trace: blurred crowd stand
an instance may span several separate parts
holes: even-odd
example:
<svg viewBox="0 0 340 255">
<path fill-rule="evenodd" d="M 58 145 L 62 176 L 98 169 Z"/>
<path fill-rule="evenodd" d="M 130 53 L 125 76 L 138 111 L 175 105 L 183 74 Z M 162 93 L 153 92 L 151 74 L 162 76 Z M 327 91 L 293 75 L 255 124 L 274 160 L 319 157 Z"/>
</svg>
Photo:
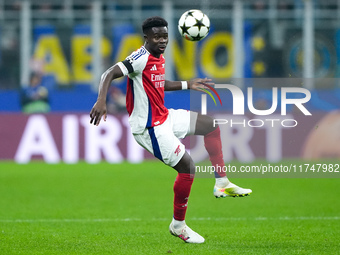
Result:
<svg viewBox="0 0 340 255">
<path fill-rule="evenodd" d="M 21 99 L 22 109 L 23 112 L 28 114 L 37 113 L 46 113 L 50 111 L 49 98 L 49 94 L 47 88 L 42 85 L 42 73 L 36 72 L 32 72 L 30 76 L 30 81 L 29 86 L 26 87 L 22 89 Z"/>
</svg>

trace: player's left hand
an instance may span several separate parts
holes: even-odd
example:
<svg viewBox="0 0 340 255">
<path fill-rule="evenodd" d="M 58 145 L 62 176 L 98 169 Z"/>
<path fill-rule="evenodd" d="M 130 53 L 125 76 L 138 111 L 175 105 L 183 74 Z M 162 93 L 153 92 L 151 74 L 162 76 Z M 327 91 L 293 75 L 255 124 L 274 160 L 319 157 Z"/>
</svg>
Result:
<svg viewBox="0 0 340 255">
<path fill-rule="evenodd" d="M 94 125 L 98 126 L 102 117 L 104 116 L 104 121 L 106 121 L 107 117 L 106 102 L 104 101 L 98 100 L 94 105 L 90 113 L 90 119 L 91 117 L 90 124 L 94 124 Z"/>
<path fill-rule="evenodd" d="M 200 91 L 203 91 L 200 89 L 209 89 L 206 85 L 212 86 L 216 84 L 212 82 L 212 79 L 204 78 L 196 78 L 189 81 L 188 84 L 189 89 Z"/>
</svg>

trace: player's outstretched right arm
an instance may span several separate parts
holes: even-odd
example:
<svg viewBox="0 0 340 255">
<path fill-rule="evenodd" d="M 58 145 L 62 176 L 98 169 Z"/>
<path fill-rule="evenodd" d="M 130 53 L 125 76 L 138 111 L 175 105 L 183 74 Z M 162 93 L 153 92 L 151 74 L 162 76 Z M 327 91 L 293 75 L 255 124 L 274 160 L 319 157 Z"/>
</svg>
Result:
<svg viewBox="0 0 340 255">
<path fill-rule="evenodd" d="M 90 123 L 98 126 L 103 115 L 104 115 L 104 121 L 106 121 L 107 116 L 106 103 L 107 93 L 112 81 L 123 76 L 123 73 L 118 65 L 116 64 L 108 69 L 102 74 L 99 86 L 98 98 L 92 109 L 90 113 L 90 119 L 91 117 Z"/>
</svg>

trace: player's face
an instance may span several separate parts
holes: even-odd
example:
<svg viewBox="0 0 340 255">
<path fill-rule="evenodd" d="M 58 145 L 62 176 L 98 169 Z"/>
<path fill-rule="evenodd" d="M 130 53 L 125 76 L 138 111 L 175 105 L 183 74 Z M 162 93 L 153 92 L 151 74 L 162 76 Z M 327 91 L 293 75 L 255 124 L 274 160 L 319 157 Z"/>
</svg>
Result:
<svg viewBox="0 0 340 255">
<path fill-rule="evenodd" d="M 164 52 L 168 43 L 168 31 L 167 27 L 153 27 L 145 36 L 145 46 L 147 49 L 153 56 L 158 57 Z"/>
</svg>

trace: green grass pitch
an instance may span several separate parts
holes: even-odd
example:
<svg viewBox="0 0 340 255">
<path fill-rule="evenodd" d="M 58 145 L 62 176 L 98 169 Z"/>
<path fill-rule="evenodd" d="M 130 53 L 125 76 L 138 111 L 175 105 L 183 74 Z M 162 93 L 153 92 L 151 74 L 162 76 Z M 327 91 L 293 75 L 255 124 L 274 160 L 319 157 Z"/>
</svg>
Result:
<svg viewBox="0 0 340 255">
<path fill-rule="evenodd" d="M 176 172 L 163 164 L 151 161 L 140 164 L 122 164 L 112 165 L 105 163 L 91 165 L 84 163 L 71 165 L 61 164 L 49 165 L 38 162 L 22 165 L 9 162 L 0 162 L 0 255 L 15 254 L 33 255 L 42 254 L 101 254 L 275 254 L 340 254 L 340 248 L 340 178 L 241 178 L 231 180 L 240 186 L 253 189 L 253 193 L 250 197 L 217 199 L 212 194 L 214 180 L 210 178 L 196 178 L 193 185 L 187 213 L 186 224 L 206 238 L 205 244 L 187 244 L 169 234 L 168 229 L 172 214 L 173 193 L 172 189 Z"/>
</svg>

